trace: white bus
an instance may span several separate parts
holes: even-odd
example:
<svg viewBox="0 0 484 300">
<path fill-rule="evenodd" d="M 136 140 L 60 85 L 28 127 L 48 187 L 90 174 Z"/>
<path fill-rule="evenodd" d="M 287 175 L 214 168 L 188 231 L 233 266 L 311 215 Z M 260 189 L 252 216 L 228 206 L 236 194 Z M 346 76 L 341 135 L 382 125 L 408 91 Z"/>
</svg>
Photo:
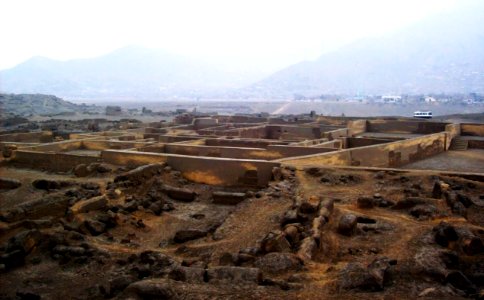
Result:
<svg viewBox="0 0 484 300">
<path fill-rule="evenodd" d="M 421 118 L 428 119 L 432 118 L 432 112 L 430 111 L 418 111 L 414 112 L 414 118 Z"/>
</svg>

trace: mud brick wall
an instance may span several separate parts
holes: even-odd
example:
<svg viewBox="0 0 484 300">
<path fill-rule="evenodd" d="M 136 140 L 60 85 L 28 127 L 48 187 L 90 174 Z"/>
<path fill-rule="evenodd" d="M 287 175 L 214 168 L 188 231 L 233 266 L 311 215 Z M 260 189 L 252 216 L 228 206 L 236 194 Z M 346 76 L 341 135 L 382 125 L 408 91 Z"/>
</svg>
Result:
<svg viewBox="0 0 484 300">
<path fill-rule="evenodd" d="M 10 162 L 16 166 L 34 169 L 46 170 L 56 172 L 66 172 L 80 164 L 88 164 L 101 161 L 98 157 L 74 155 L 62 153 L 47 153 L 32 151 L 16 150 Z"/>
<path fill-rule="evenodd" d="M 331 141 L 332 140 L 343 137 L 347 137 L 348 135 L 348 129 L 344 128 L 340 129 L 339 129 L 323 133 L 323 137 L 326 138 Z"/>
<path fill-rule="evenodd" d="M 48 143 L 53 141 L 53 135 L 51 131 L 42 131 L 42 132 L 20 133 L 6 134 L 0 135 L 0 142 L 11 142 L 32 143 Z"/>
<path fill-rule="evenodd" d="M 307 155 L 319 153 L 323 153 L 335 151 L 336 149 L 328 147 L 320 147 L 318 148 L 312 147 L 294 146 L 278 145 L 269 145 L 267 148 L 268 151 L 281 153 L 282 157 L 289 157 Z"/>
<path fill-rule="evenodd" d="M 468 140 L 468 147 L 474 149 L 484 149 L 484 140 Z"/>
<path fill-rule="evenodd" d="M 265 148 L 269 145 L 271 144 L 278 143 L 277 141 L 259 140 L 256 139 L 252 140 L 229 139 L 206 139 L 205 141 L 205 145 L 210 146 L 221 146 L 236 147 L 259 148 Z"/>
<path fill-rule="evenodd" d="M 272 175 L 272 168 L 280 165 L 280 163 L 255 160 L 217 158 L 199 157 L 170 154 L 160 154 L 130 151 L 110 150 L 106 150 L 102 152 L 102 158 L 105 162 L 118 165 L 124 165 L 129 164 L 133 166 L 138 166 L 153 163 L 165 162 L 175 169 L 180 171 L 184 177 L 195 182 L 202 183 L 225 186 L 232 186 L 249 185 L 266 186 Z"/>
<path fill-rule="evenodd" d="M 394 140 L 386 139 L 366 138 L 359 138 L 347 137 L 349 138 L 344 138 L 345 144 L 345 148 L 351 148 L 368 146 L 373 145 L 381 144 L 385 143 L 394 142 Z"/>
<path fill-rule="evenodd" d="M 445 127 L 445 131 L 448 133 L 446 146 L 446 150 L 449 148 L 452 140 L 454 138 L 461 135 L 461 128 L 460 124 L 447 124 Z"/>
<path fill-rule="evenodd" d="M 277 160 L 285 164 L 299 166 L 306 165 L 341 165 L 358 166 L 381 167 L 399 167 L 409 163 L 435 155 L 445 151 L 447 137 L 447 133 L 444 132 L 411 139 L 378 145 L 342 150 L 335 152 L 315 155 L 304 156 Z"/>
<path fill-rule="evenodd" d="M 77 150 L 81 148 L 82 144 L 82 140 L 67 140 L 69 141 L 65 141 L 50 143 L 50 144 L 34 146 L 26 149 L 34 151 L 45 152 L 64 152 L 68 151 Z"/>
<path fill-rule="evenodd" d="M 448 123 L 435 122 L 415 121 L 391 120 L 367 120 L 367 132 L 400 133 L 423 134 L 430 134 L 445 131 L 445 127 Z"/>
<path fill-rule="evenodd" d="M 355 135 L 363 133 L 367 131 L 367 121 L 365 120 L 356 120 L 352 121 L 349 121 L 347 125 L 348 131 L 348 135 L 351 136 L 355 136 Z"/>
<path fill-rule="evenodd" d="M 266 134 L 267 138 L 272 139 L 317 139 L 322 138 L 322 134 L 323 130 L 318 127 L 304 127 L 285 125 L 267 125 L 266 128 Z"/>
<path fill-rule="evenodd" d="M 461 134 L 464 136 L 479 136 L 484 137 L 484 124 L 472 124 L 466 123 L 468 124 L 461 124 Z"/>
<path fill-rule="evenodd" d="M 152 138 L 156 141 L 162 142 L 165 143 L 170 143 L 184 141 L 193 140 L 197 140 L 202 138 L 204 137 L 198 136 L 183 136 L 167 135 L 151 133 L 145 133 L 142 137 L 146 139 L 148 138 Z"/>
<path fill-rule="evenodd" d="M 120 149 L 139 148 L 145 146 L 151 145 L 154 143 L 146 142 L 136 142 L 122 141 L 100 140 L 84 140 L 81 144 L 81 149 L 94 150 L 116 149 Z"/>
</svg>

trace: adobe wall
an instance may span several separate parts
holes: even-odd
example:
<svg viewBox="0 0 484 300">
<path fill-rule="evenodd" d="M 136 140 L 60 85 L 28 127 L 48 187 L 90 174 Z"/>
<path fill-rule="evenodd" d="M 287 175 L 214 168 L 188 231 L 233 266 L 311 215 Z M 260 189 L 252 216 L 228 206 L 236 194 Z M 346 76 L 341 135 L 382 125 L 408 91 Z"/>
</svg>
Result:
<svg viewBox="0 0 484 300">
<path fill-rule="evenodd" d="M 42 132 L 20 133 L 16 133 L 6 134 L 0 135 L 0 142 L 10 142 L 33 143 L 48 143 L 53 141 L 53 133 L 50 131 L 42 131 Z"/>
<path fill-rule="evenodd" d="M 484 137 L 484 124 L 472 124 L 466 123 L 464 124 L 460 124 L 461 128 L 461 134 L 464 136 L 479 136 Z"/>
<path fill-rule="evenodd" d="M 342 147 L 342 143 L 341 139 L 337 139 L 333 140 L 325 142 L 311 146 L 309 147 L 314 147 L 318 148 L 321 147 L 326 148 L 330 148 L 341 149 Z"/>
<path fill-rule="evenodd" d="M 435 122 L 418 121 L 402 120 L 384 120 L 381 119 L 377 120 L 367 120 L 367 132 L 400 133 L 423 134 L 430 134 L 445 131 L 445 126 L 449 123 Z"/>
<path fill-rule="evenodd" d="M 304 127 L 300 126 L 280 125 L 266 125 L 266 134 L 267 138 L 272 139 L 318 139 L 322 137 L 322 130 L 318 127 Z"/>
<path fill-rule="evenodd" d="M 63 141 L 46 144 L 25 148 L 27 150 L 43 152 L 65 152 L 80 149 L 82 144 L 82 140 L 66 140 L 68 141 Z"/>
<path fill-rule="evenodd" d="M 484 149 L 484 140 L 468 140 L 468 148 L 475 149 Z"/>
<path fill-rule="evenodd" d="M 326 138 L 320 138 L 322 139 L 317 139 L 307 140 L 300 142 L 291 143 L 290 145 L 293 146 L 303 146 L 308 147 L 321 144 L 322 143 L 326 142 L 329 140 Z"/>
<path fill-rule="evenodd" d="M 363 133 L 367 131 L 367 121 L 365 120 L 356 120 L 352 121 L 349 121 L 347 125 L 348 131 L 348 135 L 351 136 L 355 136 L 355 135 Z"/>
<path fill-rule="evenodd" d="M 438 154 L 445 151 L 447 137 L 447 133 L 444 132 L 385 144 L 348 149 L 330 153 L 282 159 L 277 161 L 285 164 L 298 166 L 315 164 L 320 165 L 336 165 L 359 166 L 384 167 L 399 167 L 412 162 Z"/>
<path fill-rule="evenodd" d="M 280 145 L 268 145 L 267 149 L 261 148 L 251 148 L 229 147 L 206 146 L 192 145 L 168 144 L 163 148 L 166 154 L 173 154 L 193 156 L 222 157 L 221 158 L 252 159 L 257 159 L 270 160 L 293 156 L 298 156 L 333 151 L 336 149 L 328 148 L 315 148 Z"/>
<path fill-rule="evenodd" d="M 323 133 L 323 137 L 326 138 L 331 141 L 332 140 L 348 136 L 348 129 L 346 128 L 341 128 L 343 129 L 339 129 Z"/>
<path fill-rule="evenodd" d="M 380 144 L 385 143 L 394 142 L 394 140 L 388 139 L 367 138 L 361 138 L 347 137 L 349 138 L 344 138 L 344 144 L 345 142 L 344 148 L 350 148 L 361 147 Z"/>
<path fill-rule="evenodd" d="M 129 164 L 136 166 L 152 163 L 165 162 L 175 169 L 181 172 L 184 177 L 194 182 L 224 186 L 251 185 L 265 186 L 271 179 L 273 167 L 279 166 L 279 163 L 255 160 L 217 158 L 186 156 L 171 154 L 159 154 L 129 151 L 109 150 L 102 151 L 102 157 L 105 162 L 118 165 L 124 165 Z"/>
<path fill-rule="evenodd" d="M 167 135 L 150 133 L 146 133 L 142 136 L 146 139 L 148 138 L 152 138 L 156 141 L 157 141 L 165 143 L 170 143 L 184 141 L 193 140 L 197 140 L 202 138 L 204 137 L 198 136 L 185 136 Z"/>
<path fill-rule="evenodd" d="M 46 170 L 56 172 L 65 172 L 69 171 L 76 166 L 80 164 L 88 164 L 96 162 L 101 162 L 99 158 L 91 156 L 84 156 L 61 153 L 49 153 L 34 151 L 18 150 L 14 152 L 10 162 L 16 166 L 34 169 Z"/>
<path fill-rule="evenodd" d="M 452 139 L 456 137 L 461 135 L 461 125 L 459 124 L 447 124 L 445 127 L 445 131 L 447 132 L 448 136 L 446 146 L 446 150 L 448 150 L 452 141 Z"/>
<path fill-rule="evenodd" d="M 81 149 L 94 150 L 117 149 L 121 149 L 138 148 L 154 144 L 151 142 L 134 142 L 124 141 L 102 140 L 83 140 L 80 147 Z"/>
<path fill-rule="evenodd" d="M 282 142 L 280 141 L 275 141 L 259 139 L 215 139 L 209 138 L 205 140 L 205 145 L 210 146 L 221 146 L 236 147 L 259 148 L 266 148 L 268 145 L 273 144 L 279 144 Z"/>
</svg>

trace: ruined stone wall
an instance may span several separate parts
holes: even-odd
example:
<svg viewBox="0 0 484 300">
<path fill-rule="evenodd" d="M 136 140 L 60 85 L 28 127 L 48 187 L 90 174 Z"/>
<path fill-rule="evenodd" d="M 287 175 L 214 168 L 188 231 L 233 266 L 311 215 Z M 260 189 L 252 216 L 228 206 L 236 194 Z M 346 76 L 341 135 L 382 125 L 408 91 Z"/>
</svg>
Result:
<svg viewBox="0 0 484 300">
<path fill-rule="evenodd" d="M 18 133 L 6 134 L 0 135 L 0 142 L 10 142 L 33 143 L 48 143 L 53 141 L 53 133 L 50 131 L 44 131 L 40 132 L 22 133 Z"/>
<path fill-rule="evenodd" d="M 342 150 L 336 152 L 283 159 L 277 161 L 287 164 L 299 166 L 306 165 L 344 165 L 378 167 L 399 167 L 412 162 L 438 154 L 445 151 L 447 137 L 447 133 L 444 132 L 411 139 L 378 145 L 367 146 L 365 147 Z"/>
<path fill-rule="evenodd" d="M 283 157 L 289 157 L 307 155 L 319 153 L 331 152 L 336 150 L 336 149 L 328 147 L 317 147 L 319 148 L 313 147 L 295 146 L 279 145 L 268 145 L 267 150 L 271 152 L 276 152 L 280 153 Z"/>
<path fill-rule="evenodd" d="M 319 148 L 317 147 L 329 148 L 333 148 L 338 149 L 342 148 L 342 142 L 340 139 L 337 139 L 329 141 L 314 145 L 308 147 L 314 147 Z"/>
<path fill-rule="evenodd" d="M 468 140 L 468 148 L 475 149 L 484 149 L 484 140 Z"/>
<path fill-rule="evenodd" d="M 153 144 L 154 143 L 146 142 L 135 142 L 123 141 L 101 140 L 84 140 L 81 144 L 81 149 L 94 150 L 117 149 L 123 149 L 138 148 L 146 146 Z"/>
<path fill-rule="evenodd" d="M 363 133 L 367 131 L 367 121 L 365 120 L 356 120 L 352 121 L 349 121 L 347 125 L 348 131 L 348 135 L 351 136 L 355 136 L 355 135 Z"/>
<path fill-rule="evenodd" d="M 250 185 L 266 186 L 272 175 L 272 168 L 280 165 L 279 163 L 255 160 L 217 158 L 186 156 L 171 154 L 159 154 L 130 151 L 108 150 L 102 151 L 102 157 L 105 162 L 113 164 L 122 165 L 130 164 L 136 166 L 153 163 L 165 162 L 175 169 L 180 171 L 184 177 L 195 182 L 202 183 L 225 186 Z"/>
<path fill-rule="evenodd" d="M 210 146 L 221 146 L 236 147 L 259 148 L 266 148 L 268 145 L 276 143 L 280 143 L 279 141 L 275 141 L 256 139 L 251 140 L 249 139 L 212 139 L 210 138 L 205 140 L 205 145 Z"/>
<path fill-rule="evenodd" d="M 301 126 L 279 125 L 266 125 L 266 134 L 267 138 L 272 139 L 318 139 L 322 137 L 322 130 L 318 127 L 305 127 Z"/>
<path fill-rule="evenodd" d="M 76 166 L 80 164 L 88 164 L 101 161 L 99 158 L 91 156 L 86 156 L 74 155 L 63 153 L 50 153 L 22 150 L 18 150 L 14 152 L 10 162 L 16 166 L 28 168 L 44 170 L 56 172 L 65 172 L 69 171 Z"/>
<path fill-rule="evenodd" d="M 359 138 L 347 137 L 349 138 L 344 138 L 345 140 L 345 148 L 353 148 L 374 145 L 385 143 L 394 142 L 394 140 L 388 139 L 367 138 Z"/>
<path fill-rule="evenodd" d="M 32 151 L 49 152 L 64 152 L 81 149 L 82 144 L 82 140 L 69 140 L 65 141 L 57 142 L 41 145 L 25 148 Z"/>
<path fill-rule="evenodd" d="M 348 136 L 348 129 L 346 128 L 341 128 L 343 129 L 339 129 L 323 133 L 323 137 L 326 138 L 331 141 L 332 140 Z"/>
<path fill-rule="evenodd" d="M 454 139 L 456 137 L 461 135 L 461 128 L 460 124 L 448 124 L 445 126 L 445 130 L 448 134 L 446 144 L 446 151 L 450 146 L 453 138 Z"/>
<path fill-rule="evenodd" d="M 461 134 L 464 136 L 479 136 L 484 137 L 484 124 L 472 124 L 466 123 L 468 124 L 461 124 Z"/>
<path fill-rule="evenodd" d="M 267 149 L 261 148 L 222 147 L 216 146 L 185 145 L 181 144 L 167 144 L 164 149 L 165 153 L 194 156 L 200 156 L 243 159 L 255 159 L 270 160 L 293 156 L 298 156 L 333 151 L 336 149 L 328 148 L 315 148 L 281 145 L 268 145 Z"/>
<path fill-rule="evenodd" d="M 400 133 L 423 134 L 430 134 L 445 131 L 445 126 L 449 123 L 420 121 L 416 120 L 415 121 L 411 120 L 403 121 L 405 120 L 386 120 L 381 119 L 377 120 L 367 120 L 367 132 Z"/>
</svg>

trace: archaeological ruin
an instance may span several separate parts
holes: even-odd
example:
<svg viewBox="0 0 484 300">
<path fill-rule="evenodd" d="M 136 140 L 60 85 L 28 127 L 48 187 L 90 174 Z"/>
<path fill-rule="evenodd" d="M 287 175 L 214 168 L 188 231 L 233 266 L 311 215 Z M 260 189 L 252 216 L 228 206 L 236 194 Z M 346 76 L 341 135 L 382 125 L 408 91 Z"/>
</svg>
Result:
<svg viewBox="0 0 484 300">
<path fill-rule="evenodd" d="M 186 112 L 170 122 L 135 123 L 127 120 L 115 129 L 66 133 L 44 130 L 0 134 L 1 161 L 0 179 L 0 299 L 318 299 L 407 297 L 436 298 L 483 298 L 484 291 L 484 124 L 444 122 L 404 118 L 365 118 L 310 116 L 265 117 L 248 115 L 197 117 Z"/>
</svg>

